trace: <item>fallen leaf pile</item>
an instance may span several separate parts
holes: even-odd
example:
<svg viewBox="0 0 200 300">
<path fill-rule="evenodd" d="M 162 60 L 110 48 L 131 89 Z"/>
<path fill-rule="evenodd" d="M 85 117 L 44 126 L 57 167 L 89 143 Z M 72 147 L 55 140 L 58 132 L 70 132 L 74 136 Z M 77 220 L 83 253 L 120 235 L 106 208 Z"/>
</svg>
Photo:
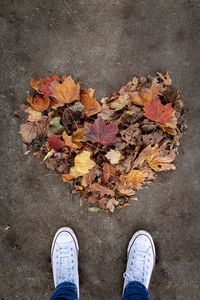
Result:
<svg viewBox="0 0 200 300">
<path fill-rule="evenodd" d="M 180 140 L 186 128 L 185 121 L 185 108 L 179 92 L 173 88 L 171 79 L 168 73 L 164 75 L 158 72 L 156 77 L 144 76 L 135 77 L 117 92 L 113 93 L 110 97 L 96 101 L 93 88 L 81 89 L 80 84 L 74 81 L 71 76 L 59 77 L 55 75 L 35 81 L 31 79 L 30 84 L 34 90 L 33 96 L 28 96 L 26 104 L 21 104 L 16 114 L 22 121 L 20 132 L 23 141 L 36 157 L 41 158 L 42 156 L 47 168 L 60 174 L 64 183 L 70 183 L 73 191 L 79 192 L 82 200 L 91 204 L 89 211 L 96 212 L 101 208 L 113 212 L 115 208 L 129 205 L 130 199 L 134 199 L 136 191 L 140 189 L 143 185 L 151 183 L 155 178 L 157 172 L 175 169 L 174 161 L 180 145 Z"/>
</svg>

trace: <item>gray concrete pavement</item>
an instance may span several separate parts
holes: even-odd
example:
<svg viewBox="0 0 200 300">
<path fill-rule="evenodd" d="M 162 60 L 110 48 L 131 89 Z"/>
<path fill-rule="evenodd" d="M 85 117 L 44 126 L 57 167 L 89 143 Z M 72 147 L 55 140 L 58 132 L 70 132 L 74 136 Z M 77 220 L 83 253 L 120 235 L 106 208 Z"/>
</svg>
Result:
<svg viewBox="0 0 200 300">
<path fill-rule="evenodd" d="M 200 162 L 199 158 L 200 140 L 199 120 L 200 108 L 199 92 L 200 10 L 200 2 L 196 0 L 165 1 L 161 0 L 119 0 L 74 0 L 40 1 L 0 0 L 0 59 L 1 63 L 0 82 L 1 135 L 0 154 L 1 165 L 0 198 L 0 300 L 18 299 L 25 300 L 46 300 L 50 298 L 53 288 L 49 255 L 51 242 L 54 233 L 59 226 L 67 225 L 72 227 L 78 236 L 81 250 L 80 257 L 81 300 L 120 300 L 122 285 L 122 275 L 125 268 L 127 243 L 133 232 L 141 228 L 150 231 L 157 245 L 158 259 L 150 289 L 153 300 L 200 300 L 200 246 L 199 233 L 200 203 L 199 194 Z M 136 202 L 129 208 L 118 211 L 113 215 L 99 214 L 90 214 L 79 206 L 79 200 L 71 196 L 66 187 L 56 175 L 48 175 L 42 162 L 30 156 L 24 157 L 19 133 L 19 123 L 13 114 L 18 105 L 27 96 L 29 77 L 37 78 L 51 73 L 70 74 L 96 89 L 98 97 L 104 96 L 118 88 L 135 74 L 153 74 L 157 71 L 171 72 L 175 84 L 181 91 L 189 109 L 188 132 L 184 138 L 182 150 L 177 159 L 177 171 L 161 174 L 153 185 L 139 193 L 140 201 Z"/>
</svg>

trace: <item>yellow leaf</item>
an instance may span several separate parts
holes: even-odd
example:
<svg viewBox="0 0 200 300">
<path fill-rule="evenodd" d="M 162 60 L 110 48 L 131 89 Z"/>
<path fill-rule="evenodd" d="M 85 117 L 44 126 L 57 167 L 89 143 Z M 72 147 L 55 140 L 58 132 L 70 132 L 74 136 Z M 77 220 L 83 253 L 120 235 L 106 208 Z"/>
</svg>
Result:
<svg viewBox="0 0 200 300">
<path fill-rule="evenodd" d="M 131 170 L 126 176 L 125 174 L 125 178 L 127 183 L 131 183 L 135 188 L 139 188 L 144 181 L 145 177 L 142 171 L 138 170 Z"/>
<path fill-rule="evenodd" d="M 86 174 L 95 166 L 95 162 L 94 161 L 90 159 L 90 152 L 85 150 L 83 151 L 75 157 L 74 161 L 74 165 L 70 170 L 70 175 L 74 177 L 75 178 L 82 176 Z"/>
<path fill-rule="evenodd" d="M 67 76 L 69 77 L 63 77 L 63 79 L 64 79 L 62 83 L 56 82 L 58 81 L 53 81 L 50 86 L 50 89 L 52 93 L 51 96 L 52 97 L 58 102 L 63 105 L 67 103 L 71 103 L 75 101 L 80 99 L 80 85 L 75 83 L 71 76 Z"/>
<path fill-rule="evenodd" d="M 119 96 L 115 101 L 111 102 L 110 108 L 111 106 L 111 108 L 116 110 L 117 111 L 122 109 L 127 105 L 128 105 L 129 102 L 128 99 L 124 98 L 123 96 Z"/>
<path fill-rule="evenodd" d="M 138 92 L 132 92 L 134 93 L 130 93 L 130 96 L 131 100 L 135 105 L 142 106 L 144 105 L 144 101 L 140 95 L 139 96 Z"/>
</svg>

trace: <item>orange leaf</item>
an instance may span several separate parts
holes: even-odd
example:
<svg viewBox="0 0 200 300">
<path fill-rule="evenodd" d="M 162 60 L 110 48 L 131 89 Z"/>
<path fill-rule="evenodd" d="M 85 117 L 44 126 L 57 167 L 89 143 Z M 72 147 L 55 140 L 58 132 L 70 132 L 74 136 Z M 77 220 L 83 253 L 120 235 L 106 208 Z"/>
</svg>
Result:
<svg viewBox="0 0 200 300">
<path fill-rule="evenodd" d="M 66 135 L 68 134 L 64 131 L 62 135 L 62 137 L 67 147 L 68 147 L 72 150 L 74 150 L 81 149 L 83 145 L 81 143 L 86 141 L 85 132 L 85 128 L 79 128 L 74 132 L 73 132 L 72 136 Z"/>
<path fill-rule="evenodd" d="M 28 96 L 27 101 L 33 109 L 34 109 L 41 112 L 47 110 L 49 107 L 50 103 L 50 99 L 39 94 L 36 94 L 34 97 Z"/>
<path fill-rule="evenodd" d="M 159 123 L 166 124 L 170 127 L 170 124 L 176 127 L 176 118 L 174 115 L 175 112 L 172 106 L 172 103 L 169 103 L 165 105 L 162 104 L 158 96 L 152 102 L 144 105 L 144 108 L 145 116 L 149 119 Z"/>
<path fill-rule="evenodd" d="M 98 113 L 101 111 L 101 107 L 97 100 L 93 97 L 94 91 L 94 90 L 90 88 L 86 90 L 84 90 L 82 91 L 80 97 L 80 101 L 84 106 L 84 110 L 87 117 L 89 117 Z"/>
<path fill-rule="evenodd" d="M 53 81 L 50 86 L 51 93 L 51 97 L 52 97 L 58 102 L 62 105 L 74 102 L 75 101 L 80 99 L 80 85 L 75 83 L 71 76 L 67 76 L 69 77 L 63 77 L 63 81 L 64 82 L 60 83 L 56 81 Z"/>
</svg>

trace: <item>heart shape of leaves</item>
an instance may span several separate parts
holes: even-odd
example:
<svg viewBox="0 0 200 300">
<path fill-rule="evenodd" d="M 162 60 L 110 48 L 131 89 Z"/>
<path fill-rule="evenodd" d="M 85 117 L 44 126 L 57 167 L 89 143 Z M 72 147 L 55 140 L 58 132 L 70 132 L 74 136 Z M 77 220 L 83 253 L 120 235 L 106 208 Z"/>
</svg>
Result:
<svg viewBox="0 0 200 300">
<path fill-rule="evenodd" d="M 136 191 L 154 180 L 157 172 L 175 170 L 174 161 L 178 152 L 182 136 L 186 129 L 186 124 L 185 120 L 186 110 L 180 94 L 172 85 L 172 80 L 167 72 L 165 76 L 158 72 L 156 77 L 144 76 L 136 76 L 118 91 L 113 93 L 110 97 L 97 101 L 92 88 L 82 90 L 80 85 L 70 76 L 59 77 L 55 75 L 37 80 L 31 80 L 30 84 L 34 90 L 33 95 L 27 97 L 27 104 L 21 104 L 16 114 L 22 121 L 20 128 L 20 133 L 29 153 L 31 149 L 36 157 L 43 158 L 47 168 L 60 174 L 63 181 L 71 184 L 72 189 L 79 193 L 83 201 L 90 203 L 89 211 L 97 212 L 101 209 L 113 212 L 115 209 L 130 205 L 130 200 L 135 198 Z"/>
</svg>

